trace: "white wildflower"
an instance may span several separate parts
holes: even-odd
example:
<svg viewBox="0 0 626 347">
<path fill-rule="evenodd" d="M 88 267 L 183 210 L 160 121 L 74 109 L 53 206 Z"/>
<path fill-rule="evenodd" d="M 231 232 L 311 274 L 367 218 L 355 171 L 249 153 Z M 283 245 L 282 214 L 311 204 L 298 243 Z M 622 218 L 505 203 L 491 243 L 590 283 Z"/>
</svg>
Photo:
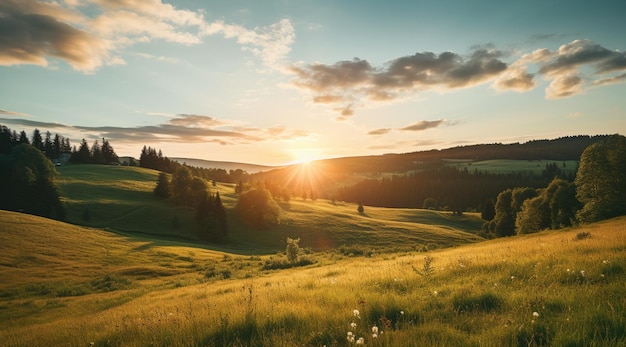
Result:
<svg viewBox="0 0 626 347">
<path fill-rule="evenodd" d="M 353 343 L 355 340 L 354 336 L 352 332 L 348 332 L 347 335 L 347 340 L 349 343 Z"/>
<path fill-rule="evenodd" d="M 353 322 L 349 325 L 354 329 L 355 327 L 356 329 L 357 324 Z"/>
<path fill-rule="evenodd" d="M 378 336 L 378 334 L 374 333 L 372 335 L 373 340 L 374 338 L 375 340 Z"/>
<path fill-rule="evenodd" d="M 610 262 L 607 260 L 603 260 L 603 264 L 607 264 Z"/>
<path fill-rule="evenodd" d="M 372 329 L 372 333 L 377 334 L 379 330 L 377 326 L 373 326 Z"/>
<path fill-rule="evenodd" d="M 400 311 L 400 314 L 403 315 L 404 315 L 404 311 Z"/>
<path fill-rule="evenodd" d="M 513 280 L 515 279 L 515 276 L 512 276 L 510 277 L 512 281 Z"/>
<path fill-rule="evenodd" d="M 360 337 L 356 342 L 357 345 L 364 345 L 365 343 L 365 341 L 363 337 Z"/>
<path fill-rule="evenodd" d="M 438 296 L 438 292 L 437 291 L 433 291 L 433 296 Z"/>
<path fill-rule="evenodd" d="M 356 317 L 360 318 L 360 314 L 359 310 L 355 309 L 354 311 L 353 309 L 353 315 Z"/>
<path fill-rule="evenodd" d="M 539 317 L 539 313 L 535 311 L 536 312 L 533 312 L 532 316 L 533 314 L 533 317 L 537 318 L 535 317 Z"/>
<path fill-rule="evenodd" d="M 585 278 L 586 274 L 584 270 L 581 270 L 580 272 L 583 278 L 584 276 Z"/>
</svg>

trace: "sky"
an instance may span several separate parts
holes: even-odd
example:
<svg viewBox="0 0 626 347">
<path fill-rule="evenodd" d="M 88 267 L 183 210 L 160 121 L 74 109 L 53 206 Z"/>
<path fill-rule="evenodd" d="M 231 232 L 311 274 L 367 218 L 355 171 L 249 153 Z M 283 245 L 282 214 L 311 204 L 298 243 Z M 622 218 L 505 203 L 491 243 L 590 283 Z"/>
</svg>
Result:
<svg viewBox="0 0 626 347">
<path fill-rule="evenodd" d="M 138 157 L 144 145 L 161 149 L 166 156 L 270 165 L 277 165 L 324 158 L 410 152 L 486 143 L 510 143 L 575 135 L 626 134 L 626 4 L 622 1 L 479 1 L 269 0 L 265 1 L 159 0 L 0 0 L 0 123 L 16 131 L 25 130 L 30 136 L 35 128 L 69 138 L 76 145 L 84 138 L 90 145 L 106 137 L 118 155 Z"/>
</svg>

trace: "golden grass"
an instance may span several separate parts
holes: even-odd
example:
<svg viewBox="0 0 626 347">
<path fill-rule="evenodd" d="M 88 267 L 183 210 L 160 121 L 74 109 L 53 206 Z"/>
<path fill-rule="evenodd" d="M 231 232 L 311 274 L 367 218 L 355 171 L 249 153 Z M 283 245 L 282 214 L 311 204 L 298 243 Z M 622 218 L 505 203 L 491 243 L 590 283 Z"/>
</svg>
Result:
<svg viewBox="0 0 626 347">
<path fill-rule="evenodd" d="M 375 346 L 463 345 L 478 346 L 559 345 L 585 345 L 614 346 L 626 344 L 626 285 L 626 217 L 578 228 L 489 241 L 425 253 L 409 252 L 375 255 L 371 258 L 347 257 L 334 253 L 313 255 L 319 263 L 305 268 L 276 271 L 260 271 L 263 257 L 241 257 L 185 246 L 161 244 L 68 225 L 35 217 L 0 211 L 0 297 L 0 346 L 52 345 L 145 346 L 231 346 L 246 345 L 269 346 L 347 346 L 346 333 L 351 331 Z M 231 279 L 206 278 L 203 270 L 206 264 L 233 270 Z M 433 273 L 427 276 L 418 275 L 413 269 L 423 269 L 425 256 L 432 258 Z M 60 295 L 62 287 L 81 286 L 87 289 L 79 295 Z M 94 284 L 105 282 L 107 274 L 113 287 L 111 291 L 99 290 Z M 385 332 L 375 340 L 371 335 L 371 325 L 376 325 Z M 353 315 L 355 309 L 360 310 L 360 318 Z M 49 291 L 36 291 L 43 285 Z"/>
</svg>

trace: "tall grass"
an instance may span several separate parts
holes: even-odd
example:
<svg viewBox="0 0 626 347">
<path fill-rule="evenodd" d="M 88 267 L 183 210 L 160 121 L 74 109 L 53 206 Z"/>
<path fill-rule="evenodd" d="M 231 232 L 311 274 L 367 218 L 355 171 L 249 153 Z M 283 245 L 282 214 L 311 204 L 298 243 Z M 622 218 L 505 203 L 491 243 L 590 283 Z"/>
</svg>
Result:
<svg viewBox="0 0 626 347">
<path fill-rule="evenodd" d="M 238 256 L 194 248 L 149 242 L 7 212 L 0 212 L 0 298 L 0 346 L 48 345 L 141 346 L 348 346 L 348 331 L 370 346 L 535 346 L 548 345 L 571 346 L 617 346 L 626 344 L 626 287 L 626 217 L 579 228 L 490 241 L 423 253 L 413 251 L 348 257 L 335 253 L 310 254 L 318 263 L 307 267 L 268 271 L 261 269 L 267 256 Z M 206 276 L 207 266 L 232 271 L 230 278 Z M 429 276 L 418 275 L 413 269 L 425 269 L 425 256 L 430 257 Z M 81 292 L 61 292 L 62 287 L 83 288 Z M 581 239 L 575 236 L 585 231 L 591 236 Z M 379 331 L 375 339 L 372 329 L 375 325 Z"/>
</svg>

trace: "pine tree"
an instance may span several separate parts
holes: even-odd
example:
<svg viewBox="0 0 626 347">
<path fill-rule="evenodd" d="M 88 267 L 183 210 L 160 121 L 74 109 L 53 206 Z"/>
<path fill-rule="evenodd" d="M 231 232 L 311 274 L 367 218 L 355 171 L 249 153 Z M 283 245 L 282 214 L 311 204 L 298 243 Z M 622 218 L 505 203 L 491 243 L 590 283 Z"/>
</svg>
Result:
<svg viewBox="0 0 626 347">
<path fill-rule="evenodd" d="M 31 143 L 33 146 L 43 152 L 44 152 L 44 145 L 43 140 L 41 136 L 39 129 L 34 129 L 32 138 Z"/>
</svg>

